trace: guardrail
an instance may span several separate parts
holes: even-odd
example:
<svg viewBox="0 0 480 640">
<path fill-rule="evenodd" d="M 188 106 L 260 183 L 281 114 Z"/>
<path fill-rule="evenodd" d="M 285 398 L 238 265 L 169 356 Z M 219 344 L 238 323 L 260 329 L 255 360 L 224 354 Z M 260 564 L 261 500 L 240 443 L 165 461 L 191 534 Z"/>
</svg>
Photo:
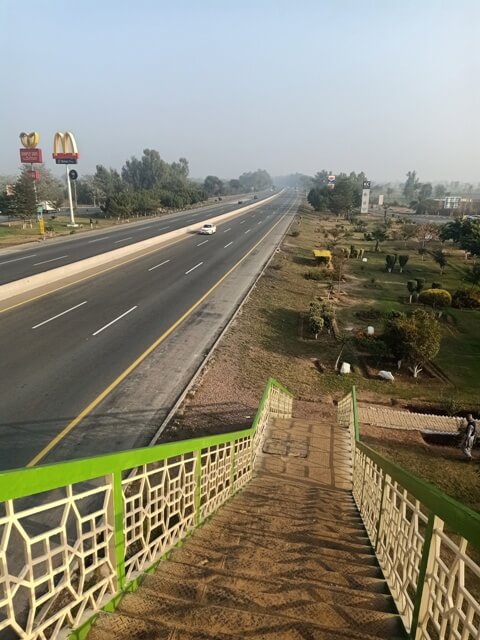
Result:
<svg viewBox="0 0 480 640">
<path fill-rule="evenodd" d="M 480 515 L 444 494 L 434 486 L 412 475 L 384 458 L 360 441 L 356 395 L 354 390 L 338 403 L 338 422 L 349 429 L 354 443 L 353 494 L 386 580 L 410 638 L 417 640 L 449 639 L 474 640 L 480 639 Z"/>
<path fill-rule="evenodd" d="M 32 640 L 65 637 L 77 630 L 72 637 L 83 638 L 95 614 L 103 608 L 114 609 L 123 592 L 135 589 L 144 575 L 220 506 L 251 479 L 256 457 L 262 446 L 265 427 L 270 416 L 291 417 L 293 395 L 276 381 L 270 378 L 260 402 L 252 427 L 243 431 L 173 443 L 52 465 L 0 473 L 0 636 Z"/>
</svg>

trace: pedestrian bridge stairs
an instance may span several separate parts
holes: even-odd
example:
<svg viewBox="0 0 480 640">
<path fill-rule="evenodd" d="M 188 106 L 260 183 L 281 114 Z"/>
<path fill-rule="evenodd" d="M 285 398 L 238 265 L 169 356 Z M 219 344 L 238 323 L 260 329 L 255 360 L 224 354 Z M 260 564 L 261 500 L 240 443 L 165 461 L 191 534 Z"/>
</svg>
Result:
<svg viewBox="0 0 480 640">
<path fill-rule="evenodd" d="M 383 638 L 392 640 L 407 637 L 352 496 L 352 441 L 348 428 L 323 422 L 286 418 L 270 418 L 261 453 L 257 458 L 254 478 L 245 488 L 222 507 L 149 575 L 135 592 L 127 594 L 114 613 L 101 613 L 88 636 L 88 640 L 234 640 L 246 638 L 269 640 L 371 640 Z"/>
</svg>

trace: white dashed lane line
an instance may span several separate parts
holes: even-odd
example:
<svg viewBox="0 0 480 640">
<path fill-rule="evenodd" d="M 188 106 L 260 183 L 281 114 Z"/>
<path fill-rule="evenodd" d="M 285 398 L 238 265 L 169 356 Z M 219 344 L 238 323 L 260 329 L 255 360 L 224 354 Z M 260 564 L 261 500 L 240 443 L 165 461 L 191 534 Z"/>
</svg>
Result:
<svg viewBox="0 0 480 640">
<path fill-rule="evenodd" d="M 245 234 L 250 232 L 251 230 L 252 229 L 247 229 L 245 232 Z"/>
<path fill-rule="evenodd" d="M 88 243 L 95 243 L 101 241 L 103 241 L 111 239 L 109 236 L 108 237 L 104 237 L 95 239 L 88 241 Z"/>
<path fill-rule="evenodd" d="M 119 243 L 124 242 L 128 240 L 132 239 L 131 235 L 130 237 L 126 237 L 118 240 L 113 243 Z"/>
<path fill-rule="evenodd" d="M 206 240 L 202 242 L 198 244 L 197 243 L 197 247 L 201 246 L 207 243 L 209 241 L 207 240 Z"/>
<path fill-rule="evenodd" d="M 32 254 L 30 255 L 18 258 L 8 260 L 1 262 L 0 261 L 0 265 L 2 265 L 18 261 L 24 260 L 30 258 L 36 257 L 38 255 L 36 254 Z"/>
<path fill-rule="evenodd" d="M 185 271 L 185 275 L 187 275 L 202 265 L 203 265 L 203 262 L 201 262 L 199 263 L 190 269 L 186 272 Z"/>
<path fill-rule="evenodd" d="M 232 242 L 228 243 L 228 244 L 223 247 L 226 248 L 227 248 L 233 244 L 233 242 Z"/>
<path fill-rule="evenodd" d="M 96 336 L 97 335 L 124 317 L 128 314 L 138 308 L 138 306 L 134 306 L 127 311 L 122 314 L 92 334 L 92 336 Z"/>
<path fill-rule="evenodd" d="M 225 229 L 223 232 L 225 233 L 231 230 L 231 228 L 227 228 L 229 229 Z"/>
<path fill-rule="evenodd" d="M 171 261 L 168 259 L 148 269 L 148 271 L 152 271 L 166 264 Z"/>
<path fill-rule="evenodd" d="M 40 323 L 39 323 L 32 327 L 32 329 L 35 329 L 52 321 L 78 308 L 82 306 L 87 303 L 87 301 L 83 301 L 83 302 L 60 313 Z"/>
<path fill-rule="evenodd" d="M 38 263 L 34 263 L 33 267 L 34 266 L 37 266 L 55 261 L 68 257 L 68 255 L 62 255 L 64 256 L 59 256 L 59 257 L 44 261 Z"/>
<path fill-rule="evenodd" d="M 246 220 L 242 220 L 241 222 L 240 220 L 240 224 L 242 224 L 246 222 Z"/>
</svg>

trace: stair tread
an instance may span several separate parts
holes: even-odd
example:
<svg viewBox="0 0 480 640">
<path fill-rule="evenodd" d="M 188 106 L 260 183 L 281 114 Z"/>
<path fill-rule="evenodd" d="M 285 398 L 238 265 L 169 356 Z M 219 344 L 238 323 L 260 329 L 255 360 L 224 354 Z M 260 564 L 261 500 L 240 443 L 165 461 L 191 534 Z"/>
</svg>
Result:
<svg viewBox="0 0 480 640">
<path fill-rule="evenodd" d="M 348 602 L 348 606 L 373 609 L 389 613 L 397 613 L 391 596 L 376 592 L 371 592 L 366 589 L 360 590 L 337 585 L 313 583 L 306 580 L 292 580 L 287 576 L 281 578 L 263 574 L 243 576 L 238 573 L 204 566 L 202 567 L 177 562 L 173 559 L 160 565 L 156 572 L 145 579 L 144 585 L 151 590 L 177 598 L 225 605 L 227 601 L 233 606 L 242 602 L 242 606 L 251 609 L 260 605 L 264 607 L 276 607 L 286 605 L 289 601 L 300 600 L 313 603 L 318 602 L 343 605 Z"/>
<path fill-rule="evenodd" d="M 230 633 L 223 631 L 216 631 L 213 625 L 206 631 L 192 630 L 179 627 L 173 627 L 159 621 L 153 622 L 140 617 L 116 613 L 101 613 L 87 640 L 244 640 L 248 638 L 252 640 L 304 640 L 308 638 L 312 640 L 382 640 L 381 637 L 363 633 L 357 630 L 342 631 L 325 629 L 306 623 L 299 623 L 294 621 L 277 620 L 273 615 L 267 618 L 263 615 L 257 628 L 250 631 L 247 635 L 234 630 Z M 403 640 L 404 636 L 390 636 L 388 640 Z"/>
<path fill-rule="evenodd" d="M 256 629 L 264 627 L 268 618 L 273 618 L 276 624 L 280 621 L 296 622 L 333 630 L 350 631 L 361 627 L 363 633 L 380 636 L 387 634 L 389 638 L 393 635 L 402 635 L 402 624 L 398 614 L 381 612 L 352 607 L 314 602 L 295 601 L 286 603 L 282 610 L 276 609 L 273 617 L 269 607 L 258 605 L 254 609 L 249 605 L 249 610 L 219 600 L 217 604 L 209 603 L 205 604 L 175 598 L 162 594 L 161 598 L 156 597 L 156 593 L 144 588 L 141 593 L 128 594 L 121 602 L 119 612 L 140 617 L 170 625 L 187 627 L 189 631 L 197 630 L 201 632 L 208 631 L 218 625 L 218 629 L 226 629 L 228 633 L 249 633 Z"/>
</svg>

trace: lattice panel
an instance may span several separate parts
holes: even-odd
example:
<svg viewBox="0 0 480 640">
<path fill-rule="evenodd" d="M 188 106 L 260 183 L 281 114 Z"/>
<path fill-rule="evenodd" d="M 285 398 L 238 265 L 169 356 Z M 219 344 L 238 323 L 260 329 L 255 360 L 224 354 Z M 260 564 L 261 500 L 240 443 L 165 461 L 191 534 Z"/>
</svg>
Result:
<svg viewBox="0 0 480 640">
<path fill-rule="evenodd" d="M 33 640 L 57 637 L 59 631 L 67 626 L 75 627 L 115 595 L 117 586 L 113 546 L 112 477 L 108 476 L 80 485 L 68 485 L 59 490 L 37 495 L 27 499 L 5 501 L 0 519 L 0 634 L 7 629 L 15 633 L 16 637 Z"/>
<path fill-rule="evenodd" d="M 364 467 L 364 480 L 363 493 L 361 496 L 361 513 L 364 524 L 372 545 L 375 546 L 378 534 L 377 529 L 381 505 L 381 497 L 383 477 L 383 471 L 376 463 L 367 456 L 365 456 Z"/>
<path fill-rule="evenodd" d="M 235 492 L 242 488 L 252 477 L 252 456 L 253 436 L 239 439 L 235 443 L 235 465 L 234 484 L 233 488 Z"/>
<path fill-rule="evenodd" d="M 354 459 L 353 459 L 352 482 L 352 493 L 358 509 L 360 510 L 363 491 L 363 485 L 364 469 L 366 462 L 366 456 L 358 449 L 354 447 L 353 452 Z"/>
<path fill-rule="evenodd" d="M 435 640 L 439 638 L 447 638 L 453 640 L 478 640 L 480 636 L 480 604 L 478 598 L 480 579 L 480 567 L 472 558 L 467 541 L 463 538 L 455 541 L 438 527 L 433 532 L 432 543 L 434 555 L 432 566 L 426 577 L 427 598 L 424 617 L 419 622 L 417 636 L 418 640 Z"/>
<path fill-rule="evenodd" d="M 195 505 L 196 459 L 194 453 L 188 453 L 177 457 L 142 466 L 137 469 L 134 477 L 122 481 L 124 500 L 124 525 L 126 568 L 127 581 L 150 566 L 187 534 L 195 525 Z"/>
<path fill-rule="evenodd" d="M 232 448 L 230 443 L 216 445 L 202 451 L 201 457 L 202 463 L 201 498 L 200 518 L 202 520 L 216 511 L 220 505 L 224 503 L 231 494 L 231 478 L 233 461 Z"/>
<path fill-rule="evenodd" d="M 352 394 L 350 393 L 338 402 L 337 409 L 337 421 L 341 426 L 346 427 L 353 427 L 353 411 Z"/>
<path fill-rule="evenodd" d="M 428 516 L 422 509 L 421 503 L 417 500 L 411 499 L 407 491 L 387 476 L 385 482 L 382 517 L 377 548 L 377 557 L 397 607 L 407 629 L 411 626 L 414 603 L 424 542 L 425 530 Z"/>
</svg>

